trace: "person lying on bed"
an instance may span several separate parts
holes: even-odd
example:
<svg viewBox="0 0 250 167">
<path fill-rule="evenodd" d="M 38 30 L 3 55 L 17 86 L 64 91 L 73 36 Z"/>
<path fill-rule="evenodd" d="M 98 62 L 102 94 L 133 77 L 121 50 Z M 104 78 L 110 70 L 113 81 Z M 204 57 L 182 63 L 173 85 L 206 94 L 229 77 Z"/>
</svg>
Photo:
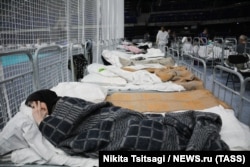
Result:
<svg viewBox="0 0 250 167">
<path fill-rule="evenodd" d="M 192 111 L 173 113 L 166 113 L 164 116 L 160 114 L 145 114 L 116 106 L 114 106 L 109 102 L 92 103 L 78 98 L 64 96 L 59 98 L 54 91 L 48 90 L 40 90 L 29 95 L 26 100 L 25 104 L 31 107 L 33 116 L 38 125 L 41 132 L 52 144 L 71 155 L 78 155 L 97 158 L 99 151 L 114 151 L 118 150 L 127 151 L 131 150 L 138 151 L 151 151 L 155 150 L 164 151 L 166 150 L 171 151 L 211 150 L 229 150 L 228 145 L 221 139 L 219 134 L 222 122 L 219 115 L 213 113 Z"/>
</svg>

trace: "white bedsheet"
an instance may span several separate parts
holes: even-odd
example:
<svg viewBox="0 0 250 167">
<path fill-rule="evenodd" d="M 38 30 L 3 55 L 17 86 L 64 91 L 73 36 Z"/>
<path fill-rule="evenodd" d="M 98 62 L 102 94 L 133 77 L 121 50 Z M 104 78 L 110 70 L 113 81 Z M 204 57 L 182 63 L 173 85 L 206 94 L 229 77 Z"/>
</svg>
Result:
<svg viewBox="0 0 250 167">
<path fill-rule="evenodd" d="M 128 54 L 124 52 L 113 50 L 112 51 L 108 50 L 103 50 L 102 55 L 105 60 L 111 64 L 115 66 L 120 67 L 126 66 L 131 64 L 131 62 L 130 58 L 131 54 Z"/>
<path fill-rule="evenodd" d="M 159 49 L 152 48 L 148 49 L 146 54 L 128 54 L 128 53 L 116 50 L 103 50 L 102 55 L 104 59 L 112 65 L 119 67 L 123 67 L 126 66 L 131 65 L 132 61 L 133 60 L 139 57 L 146 59 L 144 60 L 158 59 L 162 58 L 166 55 Z"/>
<path fill-rule="evenodd" d="M 98 64 L 92 64 L 87 67 L 89 74 L 84 77 L 81 81 L 81 82 L 88 83 L 94 83 L 103 86 L 108 89 L 111 90 L 145 90 L 168 91 L 181 91 L 185 90 L 183 86 L 170 82 L 165 82 L 163 83 L 159 77 L 145 70 L 141 70 L 133 72 L 127 71 L 115 66 L 106 66 Z M 144 65 L 141 65 L 141 69 L 142 67 Z M 146 65 L 145 68 L 147 67 Z"/>
<path fill-rule="evenodd" d="M 185 42 L 182 47 L 182 50 L 184 54 L 192 54 L 194 52 L 192 44 L 188 42 Z"/>
<path fill-rule="evenodd" d="M 138 64 L 134 65 L 126 66 L 123 68 L 128 68 L 136 70 L 140 70 L 148 68 L 163 68 L 167 67 L 160 64 L 152 64 L 148 63 L 146 64 Z"/>
<path fill-rule="evenodd" d="M 202 111 L 215 113 L 221 116 L 222 122 L 222 128 L 220 133 L 223 140 L 229 145 L 231 151 L 232 150 L 250 150 L 250 130 L 249 126 L 246 125 L 239 121 L 234 115 L 234 111 L 230 109 L 225 109 L 221 106 L 218 106 L 207 109 L 206 109 Z"/>
<path fill-rule="evenodd" d="M 152 42 L 141 42 L 137 43 L 137 45 L 138 47 L 147 45 L 149 48 L 152 48 L 152 44 L 153 46 Z"/>
<path fill-rule="evenodd" d="M 179 85 L 176 84 L 170 81 L 170 82 L 161 83 L 151 84 L 145 84 L 137 85 L 129 83 L 123 86 L 112 86 L 108 85 L 104 86 L 102 86 L 106 88 L 110 91 L 153 91 L 168 92 L 172 92 L 183 91 L 185 90 L 183 86 Z"/>
<path fill-rule="evenodd" d="M 210 43 L 210 45 L 203 46 L 199 46 L 198 54 L 200 58 L 201 57 L 207 59 L 212 59 L 213 57 L 213 47 Z"/>
<path fill-rule="evenodd" d="M 160 49 L 152 48 L 148 49 L 147 48 L 147 53 L 145 54 L 138 54 L 132 55 L 131 54 L 130 59 L 134 59 L 138 57 L 142 57 L 146 59 L 155 58 L 163 58 L 165 55 Z"/>
<path fill-rule="evenodd" d="M 60 83 L 51 89 L 51 90 L 55 91 L 58 96 L 67 96 L 79 98 L 95 103 L 104 101 L 107 95 L 107 89 L 98 85 L 94 84 L 77 82 L 62 82 Z"/>
<path fill-rule="evenodd" d="M 11 161 L 17 165 L 21 165 L 29 163 L 43 164 L 60 165 L 64 165 L 74 167 L 80 167 L 85 166 L 87 167 L 98 166 L 98 159 L 85 158 L 81 157 L 74 156 L 70 156 L 66 154 L 61 150 L 56 148 L 48 141 L 43 137 L 38 128 L 38 127 L 34 121 L 31 113 L 32 109 L 26 106 L 22 103 L 20 108 L 20 112 L 19 112 L 8 122 L 4 128 L 0 133 L 0 155 L 3 155 L 12 151 L 11 156 Z"/>
</svg>

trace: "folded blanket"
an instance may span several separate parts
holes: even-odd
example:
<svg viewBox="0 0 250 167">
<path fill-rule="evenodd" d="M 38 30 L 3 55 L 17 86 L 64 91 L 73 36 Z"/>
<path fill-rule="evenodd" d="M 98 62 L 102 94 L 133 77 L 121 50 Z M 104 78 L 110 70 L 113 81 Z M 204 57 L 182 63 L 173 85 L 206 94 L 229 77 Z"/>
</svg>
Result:
<svg viewBox="0 0 250 167">
<path fill-rule="evenodd" d="M 52 114 L 44 119 L 39 126 L 39 128 L 44 136 L 52 143 L 56 146 L 73 155 L 83 155 L 93 157 L 98 157 L 98 151 L 135 150 L 147 151 L 156 150 L 162 151 L 169 150 L 189 150 L 229 150 L 228 146 L 221 139 L 219 133 L 221 125 L 221 119 L 217 114 L 191 111 L 180 113 L 169 113 L 164 116 L 154 117 L 127 109 L 114 106 L 108 102 L 104 102 L 96 104 L 75 98 L 63 97 L 58 102 Z"/>
</svg>

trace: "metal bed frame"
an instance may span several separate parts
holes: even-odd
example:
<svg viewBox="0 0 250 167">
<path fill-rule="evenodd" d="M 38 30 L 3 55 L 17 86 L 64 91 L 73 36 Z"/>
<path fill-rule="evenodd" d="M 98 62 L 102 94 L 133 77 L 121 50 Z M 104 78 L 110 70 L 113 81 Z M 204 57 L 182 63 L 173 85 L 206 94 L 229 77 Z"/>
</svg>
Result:
<svg viewBox="0 0 250 167">
<path fill-rule="evenodd" d="M 11 51 L 0 53 L 0 121 L 0 132 L 10 118 L 11 118 L 19 111 L 19 107 L 22 101 L 30 94 L 34 91 L 41 89 L 47 89 L 51 88 L 61 82 L 75 81 L 74 74 L 74 65 L 72 60 L 73 56 L 71 55 L 82 53 L 86 56 L 87 55 L 88 64 L 92 63 L 92 58 L 88 56 L 89 48 L 87 48 L 87 44 L 91 43 L 92 44 L 90 40 L 86 40 L 85 44 L 79 43 L 72 43 L 67 46 L 53 45 L 46 46 L 40 47 L 36 49 L 35 48 L 23 50 Z M 114 47 L 119 40 L 110 40 L 112 43 L 112 45 L 106 47 Z M 68 68 L 68 62 L 69 58 L 71 61 L 71 72 Z M 2 63 L 3 59 L 7 60 L 7 65 Z M 14 62 L 14 61 L 20 59 L 20 62 Z"/>
<path fill-rule="evenodd" d="M 196 46 L 198 47 L 197 53 L 196 51 L 193 51 L 193 53 L 188 53 L 195 57 L 197 57 L 204 60 L 207 63 L 211 61 L 211 66 L 209 66 L 213 68 L 216 65 L 220 64 L 222 65 L 224 61 L 224 46 L 225 48 L 224 40 L 223 38 L 217 37 L 214 38 L 213 49 L 212 54 L 213 52 L 213 56 L 212 59 L 207 59 L 207 49 L 208 39 L 205 37 L 194 37 L 193 39 L 189 39 L 192 43 L 193 47 Z M 206 53 L 205 51 L 206 56 L 204 57 L 200 57 L 198 53 L 199 51 L 200 46 L 202 46 L 206 47 L 205 49 Z M 222 49 L 222 53 L 216 52 L 214 51 L 214 47 L 218 47 Z M 181 53 L 181 55 L 186 54 L 183 50 Z M 205 41 L 204 42 L 204 44 L 201 43 L 201 40 Z M 218 60 L 219 58 L 219 62 L 217 64 L 216 60 Z M 232 40 L 231 38 L 230 40 Z"/>
<path fill-rule="evenodd" d="M 232 107 L 235 112 L 235 117 L 240 118 L 245 112 L 249 111 L 249 108 L 246 108 L 247 103 L 248 105 L 250 104 L 250 100 L 245 93 L 247 84 L 250 80 L 250 77 L 249 77 L 245 79 L 243 77 L 240 73 L 236 71 L 220 65 L 216 65 L 213 71 L 213 78 L 212 91 L 215 96 L 227 103 Z M 238 88 L 239 89 L 235 90 L 229 87 L 231 86 L 226 86 L 226 84 L 221 78 L 223 74 L 218 73 L 218 70 L 225 72 L 227 74 L 229 73 L 235 76 L 238 80 Z M 245 123 L 248 124 L 250 123 Z"/>
<path fill-rule="evenodd" d="M 197 53 L 193 53 L 193 54 L 190 53 L 186 54 L 186 53 L 184 54 L 180 45 L 177 45 L 180 47 L 174 47 L 176 45 L 172 45 L 174 46 L 169 48 L 168 49 L 167 56 L 168 56 L 172 57 L 175 61 L 177 65 L 183 65 L 185 66 L 200 79 L 203 81 L 205 87 L 206 85 L 206 77 L 207 69 L 206 61 L 196 56 Z M 192 38 L 188 37 L 189 41 L 194 41 L 200 42 L 200 38 L 198 37 L 196 37 L 192 40 Z M 207 43 L 207 39 L 205 38 L 204 39 Z M 197 65 L 194 64 L 198 63 L 197 64 Z"/>
<path fill-rule="evenodd" d="M 73 76 L 74 71 L 68 71 L 68 61 L 70 58 L 72 63 L 72 54 L 85 53 L 89 52 L 85 46 L 88 40 L 84 45 L 80 44 L 81 47 L 74 47 L 80 43 L 73 43 L 67 46 L 62 47 L 58 45 L 53 45 L 41 47 L 36 49 L 37 50 L 32 49 L 13 51 L 5 52 L 0 54 L 0 132 L 4 127 L 9 120 L 19 111 L 20 104 L 26 99 L 28 95 L 37 90 L 42 89 L 49 89 L 55 86 L 61 82 L 70 82 L 75 80 Z M 9 158 L 5 163 L 0 156 L 0 166 L 15 166 L 15 164 L 11 163 Z M 41 165 L 36 164 L 32 165 L 24 165 L 29 167 L 34 166 L 40 166 L 53 167 L 58 165 Z M 4 59 L 8 61 L 6 66 L 6 62 L 3 62 Z M 18 61 L 20 58 L 20 62 L 15 62 L 16 58 Z M 87 57 L 89 63 L 92 61 Z M 74 70 L 74 64 L 71 64 L 73 68 Z"/>
<path fill-rule="evenodd" d="M 236 51 L 237 43 L 237 39 L 235 38 L 230 37 L 226 37 L 224 40 L 225 44 L 225 47 L 227 47 L 232 50 L 235 51 Z"/>
<path fill-rule="evenodd" d="M 223 66 L 224 60 L 224 51 L 225 47 L 230 47 L 231 50 L 236 50 L 237 40 L 234 38 L 225 38 L 223 41 L 223 38 L 215 38 L 216 41 L 221 41 L 220 44 L 216 43 L 215 46 L 219 45 L 222 49 L 221 59 L 219 64 L 213 66 L 212 71 L 212 86 L 211 90 L 214 95 L 231 106 L 235 112 L 236 117 L 239 119 L 244 116 L 244 115 L 249 109 L 250 104 L 250 100 L 249 95 L 246 94 L 246 88 L 250 81 L 250 77 L 244 79 L 244 77 L 238 72 Z M 180 57 L 181 59 L 179 63 L 180 65 L 184 65 L 191 71 L 199 78 L 203 81 L 205 86 L 210 90 L 208 83 L 205 81 L 208 79 L 207 72 L 207 67 L 206 62 L 204 59 L 196 57 L 196 53 L 192 54 L 181 54 Z M 227 77 L 228 73 L 234 75 L 239 82 L 237 90 L 232 89 L 229 84 L 227 87 L 222 77 Z M 249 40 L 246 49 L 246 53 L 249 53 Z M 199 39 L 194 37 L 193 42 Z M 250 122 L 243 122 L 249 125 L 250 125 Z M 225 41 L 229 41 L 226 44 Z"/>
<path fill-rule="evenodd" d="M 206 86 L 207 69 L 206 63 L 203 59 L 196 57 L 190 54 L 184 54 L 180 57 L 182 58 L 180 62 L 179 61 L 179 65 L 183 65 L 186 66 L 189 71 L 190 71 L 197 77 L 203 81 L 205 88 Z"/>
<path fill-rule="evenodd" d="M 249 86 L 250 81 L 250 77 L 246 78 L 244 80 L 243 86 L 241 92 L 242 90 L 241 94 L 242 92 L 241 97 L 241 108 L 239 109 L 242 109 L 238 112 L 240 112 L 239 118 L 241 118 L 241 115 L 242 117 L 245 111 L 249 111 L 249 107 L 247 107 L 247 104 L 250 104 L 250 100 L 249 95 L 247 97 L 246 91 L 246 87 Z M 250 124 L 249 122 L 248 124 Z"/>
<path fill-rule="evenodd" d="M 34 55 L 28 50 L 22 50 L 3 53 L 0 53 L 0 59 L 1 57 L 0 65 L 1 78 L 0 79 L 0 103 L 0 131 L 8 121 L 11 118 L 19 111 L 19 106 L 24 99 L 31 93 L 36 90 L 46 88 L 51 88 L 60 82 L 67 81 L 67 77 L 68 73 L 67 68 L 64 67 L 67 58 L 62 56 L 61 51 L 61 47 L 57 45 L 48 46 L 39 48 L 35 51 Z M 11 61 L 15 60 L 15 58 L 13 59 L 9 56 L 17 56 L 20 60 L 20 62 L 15 62 L 11 64 Z M 1 64 L 4 57 L 9 63 L 9 65 Z"/>
<path fill-rule="evenodd" d="M 220 62 L 214 65 L 212 69 L 212 86 L 211 90 L 216 97 L 232 106 L 232 107 L 236 113 L 236 115 L 239 119 L 241 114 L 243 114 L 250 109 L 245 108 L 250 105 L 250 101 L 249 96 L 246 95 L 246 88 L 250 81 L 250 77 L 244 79 L 242 75 L 238 72 L 223 66 L 224 60 L 225 59 L 224 54 L 225 47 L 229 47 L 232 51 L 236 51 L 237 42 L 237 38 L 222 38 L 216 37 L 218 38 L 214 38 L 215 46 L 222 47 L 222 52 L 220 58 Z M 207 73 L 207 69 L 206 60 L 201 58 L 197 57 L 197 53 L 189 54 L 185 54 L 181 53 L 179 57 L 179 65 L 184 65 L 191 71 L 199 78 L 203 81 L 205 86 L 208 87 L 206 80 L 208 79 Z M 233 75 L 239 80 L 238 90 L 234 90 L 225 84 L 222 79 L 223 75 L 228 75 L 229 73 Z M 200 45 L 199 41 L 199 37 L 193 37 L 193 44 L 197 44 Z M 246 43 L 246 48 L 245 52 L 249 54 L 250 46 L 250 40 L 249 39 L 247 45 Z M 174 52 L 179 53 L 177 49 L 172 49 L 174 54 Z M 246 124 L 250 125 L 250 121 Z M 174 56 L 171 53 L 170 56 Z M 220 73 L 217 72 L 220 71 Z"/>
<path fill-rule="evenodd" d="M 197 47 L 200 48 L 200 46 L 204 46 L 205 48 L 205 57 L 200 57 L 198 53 L 199 51 L 199 49 L 198 49 L 197 53 L 194 53 L 195 56 L 200 58 L 204 60 L 206 62 L 207 66 L 208 67 L 212 67 L 213 69 L 214 65 L 215 58 L 214 54 L 215 55 L 214 51 L 212 51 L 213 55 L 212 59 L 209 59 L 207 58 L 208 54 L 207 56 L 208 44 L 208 39 L 205 37 L 195 37 L 193 40 L 193 44 L 195 44 L 199 46 Z M 203 44 L 200 42 L 201 40 L 205 41 Z M 209 62 L 211 62 L 211 65 L 208 66 Z M 196 42 L 197 41 L 199 42 Z"/>
<path fill-rule="evenodd" d="M 180 55 L 179 50 L 180 49 L 171 47 L 169 48 L 168 49 L 166 54 L 168 54 L 165 56 L 170 56 L 174 59 L 177 64 L 179 64 L 180 59 Z"/>
<path fill-rule="evenodd" d="M 215 51 L 214 48 L 213 49 L 213 59 L 217 58 L 219 61 L 220 62 L 215 62 L 215 64 L 213 60 L 213 67 L 215 65 L 223 65 L 225 57 L 224 52 L 224 48 L 225 50 L 224 45 L 225 47 L 224 39 L 222 38 L 217 37 L 213 39 L 215 40 L 214 41 L 213 46 L 214 47 L 216 47 L 221 48 L 221 52 Z"/>
<path fill-rule="evenodd" d="M 23 98 L 24 99 L 29 94 L 37 88 L 35 84 L 36 83 L 36 79 L 35 72 L 34 73 L 35 66 L 32 55 L 31 54 L 28 50 L 20 50 L 20 51 L 1 53 L 0 54 L 0 60 L 7 56 L 18 56 L 15 58 L 19 58 L 22 57 L 28 61 L 27 63 L 20 62 L 18 66 L 16 66 L 11 73 L 8 66 L 4 67 L 5 66 L 1 60 L 0 63 L 0 109 L 1 113 L 0 118 L 1 122 L 0 123 L 0 129 L 2 129 L 8 120 L 12 117 L 18 112 L 19 106 Z M 18 92 L 13 91 L 14 87 L 18 87 Z M 29 80 L 29 82 L 26 81 Z"/>
</svg>

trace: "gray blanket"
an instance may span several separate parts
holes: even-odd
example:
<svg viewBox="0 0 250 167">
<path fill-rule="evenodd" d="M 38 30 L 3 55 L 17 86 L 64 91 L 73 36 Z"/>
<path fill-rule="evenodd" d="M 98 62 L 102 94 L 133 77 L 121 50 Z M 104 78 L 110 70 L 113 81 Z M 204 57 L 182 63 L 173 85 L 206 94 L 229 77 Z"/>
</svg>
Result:
<svg viewBox="0 0 250 167">
<path fill-rule="evenodd" d="M 123 108 L 114 106 L 108 102 L 103 102 L 95 104 L 81 99 L 68 97 L 62 97 L 57 103 L 52 114 L 44 119 L 39 126 L 42 133 L 51 143 L 72 155 L 79 155 L 93 157 L 98 157 L 98 151 L 134 150 L 139 151 L 151 151 L 155 150 L 164 151 L 178 151 L 185 150 L 189 151 L 210 150 L 227 150 L 230 148 L 221 139 L 219 133 L 222 123 L 220 117 L 216 114 L 203 112 L 191 111 L 176 113 L 168 113 L 164 116 L 160 115 L 148 115 L 133 111 Z"/>
</svg>

